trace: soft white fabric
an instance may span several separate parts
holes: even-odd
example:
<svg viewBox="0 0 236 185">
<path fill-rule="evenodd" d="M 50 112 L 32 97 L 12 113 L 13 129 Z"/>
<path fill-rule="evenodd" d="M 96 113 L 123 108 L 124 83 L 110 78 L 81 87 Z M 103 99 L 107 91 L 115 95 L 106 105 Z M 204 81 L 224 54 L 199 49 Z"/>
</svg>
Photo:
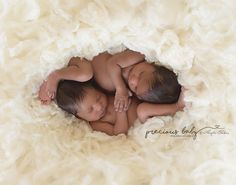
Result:
<svg viewBox="0 0 236 185">
<path fill-rule="evenodd" d="M 230 0 L 126 0 L 23 0 L 0 0 L 0 7 L 0 157 L 0 184 L 9 185 L 75 185 L 79 184 L 138 185 L 236 185 L 236 180 L 236 135 L 235 130 L 236 96 L 236 0 Z M 136 123 L 127 136 L 122 135 L 111 137 L 99 132 L 92 133 L 90 128 L 86 123 L 68 115 L 58 109 L 56 105 L 42 106 L 37 98 L 37 92 L 42 81 L 51 71 L 65 66 L 71 56 L 80 56 L 90 59 L 97 54 L 106 50 L 112 53 L 121 51 L 126 47 L 144 53 L 149 62 L 155 61 L 172 69 L 177 73 L 179 82 L 188 89 L 185 95 L 186 106 L 183 112 L 179 112 L 173 117 L 162 117 L 149 119 L 145 124 Z M 194 125 L 198 128 L 217 125 L 226 129 L 229 134 L 221 135 L 199 135 L 195 141 L 190 137 L 172 137 L 168 134 L 150 134 L 146 140 L 145 135 L 147 131 L 158 129 L 181 129 L 185 126 Z"/>
</svg>

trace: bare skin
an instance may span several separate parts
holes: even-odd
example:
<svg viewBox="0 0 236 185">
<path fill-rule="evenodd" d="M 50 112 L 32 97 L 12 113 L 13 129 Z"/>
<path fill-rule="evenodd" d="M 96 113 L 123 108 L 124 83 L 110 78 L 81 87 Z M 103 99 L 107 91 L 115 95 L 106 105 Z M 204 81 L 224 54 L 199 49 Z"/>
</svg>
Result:
<svg viewBox="0 0 236 185">
<path fill-rule="evenodd" d="M 115 135 L 123 133 L 125 134 L 127 133 L 129 128 L 133 125 L 134 122 L 137 118 L 137 112 L 138 100 L 134 98 L 133 97 L 128 110 L 129 111 L 118 112 L 114 111 L 114 106 L 113 102 L 114 100 L 114 96 L 108 96 L 103 93 L 100 91 L 93 88 L 90 88 L 86 90 L 86 91 L 84 99 L 78 104 L 77 115 L 79 117 L 85 120 L 89 121 L 89 123 L 93 130 L 104 132 L 110 135 Z"/>
<path fill-rule="evenodd" d="M 137 118 L 137 113 L 141 112 L 141 121 L 145 122 L 147 118 L 155 115 L 159 110 L 159 114 L 164 115 L 173 114 L 177 111 L 183 109 L 182 98 L 180 98 L 176 105 L 173 104 L 171 108 L 169 106 L 163 105 L 162 109 L 155 109 L 155 106 L 151 107 L 147 104 L 143 104 L 139 108 L 140 100 L 134 97 L 131 98 L 131 102 L 127 111 L 118 112 L 114 110 L 114 106 L 113 102 L 114 100 L 114 96 L 105 95 L 104 93 L 95 89 L 88 89 L 85 94 L 84 100 L 78 105 L 77 116 L 89 122 L 93 130 L 100 131 L 104 132 L 110 135 L 116 135 L 122 133 L 127 133 L 129 128 L 133 125 L 134 122 Z M 142 113 L 145 112 L 139 109 L 150 109 L 148 116 Z"/>
<path fill-rule="evenodd" d="M 120 112 L 114 111 L 114 96 L 109 96 L 98 90 L 94 88 L 87 88 L 85 94 L 85 96 L 81 102 L 77 106 L 77 116 L 89 122 L 93 130 L 104 132 L 110 135 L 127 134 L 128 130 L 132 125 L 137 118 L 137 107 L 140 101 L 132 96 L 130 103 L 129 110 Z M 79 81 L 87 81 L 92 78 L 93 73 L 91 68 L 86 61 L 79 61 L 83 63 L 79 66 L 83 68 L 79 68 L 76 66 L 71 65 L 65 68 L 52 72 L 48 77 L 46 81 L 44 81 L 40 88 L 39 97 L 43 104 L 48 104 L 55 95 L 54 89 L 57 87 L 58 82 L 62 79 L 72 80 Z M 73 60 L 70 61 L 73 62 Z"/>
<path fill-rule="evenodd" d="M 48 105 L 54 98 L 56 93 L 57 87 L 59 81 L 64 79 L 67 80 L 73 80 L 77 81 L 84 82 L 92 78 L 93 76 L 93 70 L 91 64 L 85 59 L 78 60 L 78 58 L 72 58 L 69 63 L 68 67 L 58 70 L 56 70 L 49 74 L 49 75 L 46 80 L 44 80 L 40 87 L 39 94 L 39 98 L 44 105 Z"/>
<path fill-rule="evenodd" d="M 102 88 L 108 92 L 115 92 L 115 98 L 114 103 L 116 111 L 123 111 L 128 109 L 129 102 L 128 98 L 132 93 L 128 89 L 125 83 L 131 84 L 131 90 L 135 88 L 134 85 L 134 81 L 137 81 L 137 76 L 136 73 L 140 72 L 136 70 L 130 77 L 130 74 L 133 68 L 132 64 L 135 64 L 141 62 L 148 66 L 142 66 L 142 69 L 147 69 L 149 64 L 146 62 L 142 62 L 144 61 L 144 55 L 130 50 L 126 50 L 123 52 L 112 55 L 106 52 L 102 53 L 95 57 L 90 61 L 85 59 L 81 59 L 78 57 L 73 57 L 69 62 L 68 66 L 75 66 L 79 67 L 78 71 L 79 74 L 84 73 L 82 74 L 88 73 L 92 74 L 97 82 Z M 55 95 L 56 90 L 56 86 L 54 83 L 50 90 L 49 97 L 53 98 L 53 94 Z M 50 102 L 50 99 L 47 99 L 47 97 L 44 97 L 44 103 Z M 76 69 L 74 69 L 73 74 L 76 73 Z M 90 62 L 85 64 L 85 61 Z M 80 69 L 86 69 L 84 70 L 79 70 Z M 80 79 L 77 81 L 81 81 Z M 148 72 L 151 70 L 147 71 Z"/>
<path fill-rule="evenodd" d="M 116 91 L 116 95 L 114 99 L 114 107 L 117 112 L 127 111 L 130 102 L 128 98 L 129 96 L 129 92 L 126 86 L 122 86 L 125 90 L 120 94 L 117 90 L 116 85 L 120 83 L 121 85 L 127 83 L 132 91 L 137 93 L 137 95 L 146 89 L 146 82 L 149 78 L 149 74 L 151 73 L 153 69 L 147 62 L 143 62 L 144 56 L 140 53 L 129 50 L 124 50 L 126 51 L 113 55 L 109 54 L 106 52 L 94 57 L 92 61 L 89 61 L 85 59 L 81 59 L 77 57 L 73 57 L 69 62 L 68 67 L 52 72 L 43 83 L 40 88 L 39 95 L 40 100 L 44 104 L 49 104 L 51 100 L 55 97 L 56 90 L 58 82 L 62 79 L 79 81 L 83 82 L 88 80 L 94 77 L 98 84 L 103 88 L 108 91 Z M 147 118 L 153 116 L 168 115 L 173 114 L 177 111 L 183 109 L 184 105 L 183 98 L 179 98 L 181 100 L 174 104 L 170 104 L 164 105 L 144 103 L 139 104 L 137 111 L 137 114 L 140 121 L 145 122 Z M 122 81 L 114 84 L 112 78 L 118 78 L 122 80 Z M 122 76 L 116 75 L 121 72 Z M 116 76 L 111 78 L 111 75 Z M 108 65 L 114 65 L 112 67 Z"/>
<path fill-rule="evenodd" d="M 114 92 L 115 90 L 115 97 L 114 104 L 116 111 L 123 111 L 128 109 L 128 105 L 129 103 L 128 99 L 129 97 L 132 93 L 128 89 L 127 85 L 129 85 L 124 82 L 128 82 L 129 78 L 130 72 L 133 68 L 133 66 L 131 65 L 144 61 L 144 57 L 145 56 L 140 53 L 129 50 L 125 50 L 124 52 L 118 53 L 114 55 L 112 55 L 106 52 L 102 53 L 95 57 L 94 57 L 92 61 L 91 61 L 94 72 L 94 75 L 95 79 L 102 88 L 110 92 Z"/>
<path fill-rule="evenodd" d="M 137 113 L 138 117 L 141 122 L 145 122 L 148 118 L 150 118 L 154 116 L 161 115 L 161 116 L 168 115 L 173 115 L 178 111 L 184 110 L 183 109 L 185 105 L 184 102 L 184 93 L 186 89 L 185 90 L 182 86 L 181 93 L 177 102 L 173 104 L 161 104 L 157 106 L 156 104 L 155 104 L 144 102 L 138 105 L 137 109 Z"/>
</svg>

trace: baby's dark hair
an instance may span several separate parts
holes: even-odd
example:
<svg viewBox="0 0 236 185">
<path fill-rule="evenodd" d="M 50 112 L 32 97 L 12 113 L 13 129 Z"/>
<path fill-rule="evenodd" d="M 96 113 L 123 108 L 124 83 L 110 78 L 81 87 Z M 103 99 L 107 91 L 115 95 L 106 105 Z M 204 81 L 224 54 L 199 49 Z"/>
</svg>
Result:
<svg viewBox="0 0 236 185">
<path fill-rule="evenodd" d="M 77 107 L 80 102 L 82 102 L 85 96 L 85 93 L 86 89 L 91 88 L 95 88 L 93 87 L 93 83 L 91 80 L 86 82 L 81 82 L 69 80 L 61 80 L 58 85 L 56 95 L 56 102 L 59 107 L 63 110 L 77 117 Z"/>
<path fill-rule="evenodd" d="M 153 78 L 150 82 L 150 89 L 142 96 L 141 97 L 142 100 L 152 103 L 158 103 L 167 104 L 176 103 L 178 100 L 181 90 L 181 86 L 178 82 L 176 74 L 174 72 L 163 66 L 159 66 L 153 63 L 151 64 L 155 67 L 155 71 L 153 73 Z"/>
</svg>

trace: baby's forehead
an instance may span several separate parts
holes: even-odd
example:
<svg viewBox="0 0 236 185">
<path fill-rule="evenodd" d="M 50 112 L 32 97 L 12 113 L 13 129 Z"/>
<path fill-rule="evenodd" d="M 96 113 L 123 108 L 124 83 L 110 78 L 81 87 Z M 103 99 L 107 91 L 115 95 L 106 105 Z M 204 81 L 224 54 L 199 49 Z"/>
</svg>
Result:
<svg viewBox="0 0 236 185">
<path fill-rule="evenodd" d="M 84 105 L 82 104 L 84 103 L 78 102 L 80 103 L 76 103 L 75 107 L 76 105 L 76 111 L 77 113 L 81 113 L 85 111 L 86 109 Z"/>
<path fill-rule="evenodd" d="M 79 109 L 83 110 L 88 108 L 89 106 L 94 104 L 96 102 L 96 98 L 100 93 L 100 91 L 96 89 L 92 88 L 89 88 L 88 90 L 87 88 L 84 94 L 83 98 L 76 102 L 76 104 L 78 108 Z"/>
<path fill-rule="evenodd" d="M 85 94 L 83 98 L 79 100 L 77 100 L 75 104 L 76 104 L 77 113 L 78 112 L 82 112 L 88 109 L 89 105 L 93 102 L 92 101 L 93 96 L 88 95 L 90 94 Z"/>
<path fill-rule="evenodd" d="M 89 101 L 99 93 L 99 91 L 93 87 L 90 87 L 85 90 L 83 98 L 81 102 L 78 103 L 83 103 Z"/>
</svg>

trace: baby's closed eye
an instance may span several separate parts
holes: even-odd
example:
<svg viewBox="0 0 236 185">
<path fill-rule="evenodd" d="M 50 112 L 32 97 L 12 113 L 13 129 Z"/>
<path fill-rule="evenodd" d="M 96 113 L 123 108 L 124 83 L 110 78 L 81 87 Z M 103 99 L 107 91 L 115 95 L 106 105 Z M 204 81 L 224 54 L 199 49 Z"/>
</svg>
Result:
<svg viewBox="0 0 236 185">
<path fill-rule="evenodd" d="M 88 109 L 88 113 L 91 113 L 93 111 L 93 107 L 92 107 Z"/>
</svg>

